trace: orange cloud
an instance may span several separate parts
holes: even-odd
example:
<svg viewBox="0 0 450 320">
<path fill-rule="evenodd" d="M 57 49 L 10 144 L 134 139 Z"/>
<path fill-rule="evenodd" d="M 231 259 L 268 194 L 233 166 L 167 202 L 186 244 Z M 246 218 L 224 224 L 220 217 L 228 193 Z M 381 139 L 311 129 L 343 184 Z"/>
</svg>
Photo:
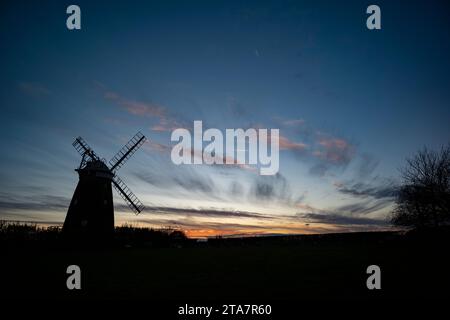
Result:
<svg viewBox="0 0 450 320">
<path fill-rule="evenodd" d="M 108 91 L 104 93 L 104 97 L 109 100 L 115 102 L 131 114 L 139 116 L 145 116 L 161 118 L 165 118 L 166 112 L 165 108 L 157 105 L 146 103 L 136 101 L 123 98 L 118 94 L 112 91 Z"/>
<path fill-rule="evenodd" d="M 340 149 L 342 150 L 350 147 L 349 143 L 343 139 L 333 138 L 325 139 L 327 138 L 323 138 L 319 140 L 319 144 L 327 148 L 335 148 Z"/>
<path fill-rule="evenodd" d="M 286 235 L 291 234 L 317 234 L 335 232 L 339 232 L 342 227 L 331 224 L 324 224 L 318 223 L 313 225 L 303 222 L 298 222 L 285 225 L 261 226 L 243 225 L 240 227 L 237 226 L 233 227 L 222 227 L 219 226 L 211 228 L 211 227 L 202 228 L 200 224 L 198 227 L 192 226 L 182 229 L 189 238 L 204 238 L 220 236 L 249 236 L 275 234 L 282 234 Z"/>
<path fill-rule="evenodd" d="M 162 144 L 149 140 L 147 140 L 143 147 L 145 148 L 143 149 L 147 149 L 150 151 L 155 151 L 155 150 L 162 153 L 169 153 L 170 151 L 170 147 L 166 145 Z"/>
<path fill-rule="evenodd" d="M 346 164 L 351 161 L 355 153 L 355 149 L 353 145 L 343 139 L 331 137 L 320 137 L 318 141 L 318 145 L 322 148 L 313 152 L 313 155 L 326 161 L 335 164 Z"/>
<path fill-rule="evenodd" d="M 152 131 L 161 132 L 169 132 L 179 128 L 183 128 L 183 126 L 173 119 L 167 119 L 167 117 L 161 117 L 159 123 L 154 125 L 150 128 Z"/>
<path fill-rule="evenodd" d="M 303 143 L 300 143 L 294 142 L 290 140 L 287 137 L 281 136 L 279 138 L 279 146 L 280 150 L 293 150 L 302 151 L 306 149 L 307 147 L 307 145 Z"/>
<path fill-rule="evenodd" d="M 167 132 L 182 127 L 174 118 L 170 116 L 166 108 L 158 105 L 144 102 L 127 99 L 121 96 L 117 93 L 112 91 L 106 91 L 106 89 L 103 85 L 99 85 L 104 91 L 104 98 L 115 103 L 132 115 L 142 117 L 146 117 L 153 118 L 159 120 L 149 128 L 153 131 L 160 132 Z"/>
</svg>

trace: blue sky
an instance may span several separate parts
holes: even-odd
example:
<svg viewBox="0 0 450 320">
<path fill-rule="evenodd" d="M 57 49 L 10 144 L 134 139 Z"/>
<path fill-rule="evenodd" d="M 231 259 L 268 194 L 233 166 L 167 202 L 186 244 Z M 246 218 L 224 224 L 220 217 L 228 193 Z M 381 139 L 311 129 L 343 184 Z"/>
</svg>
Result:
<svg viewBox="0 0 450 320">
<path fill-rule="evenodd" d="M 194 235 L 253 233 L 293 233 L 384 228 L 383 220 L 392 208 L 394 188 L 399 182 L 398 168 L 404 164 L 405 158 L 424 146 L 436 148 L 449 142 L 449 39 L 449 6 L 443 1 L 377 1 L 382 13 L 382 30 L 369 31 L 366 27 L 368 1 L 347 1 L 345 5 L 331 1 L 77 1 L 82 13 L 82 30 L 70 31 L 65 28 L 67 1 L 43 2 L 12 1 L 1 8 L 0 35 L 2 43 L 0 89 L 1 112 L 0 143 L 0 218 L 60 224 L 63 220 L 77 181 L 75 169 L 81 159 L 70 143 L 80 134 L 101 156 L 109 159 L 140 129 L 150 141 L 120 170 L 120 175 L 149 209 L 135 217 L 116 194 L 116 224 L 127 222 L 151 226 L 180 226 Z M 279 128 L 281 137 L 280 173 L 272 177 L 262 177 L 235 167 L 173 165 L 170 160 L 170 132 L 177 127 L 191 128 L 194 120 L 202 120 L 205 128 Z"/>
</svg>

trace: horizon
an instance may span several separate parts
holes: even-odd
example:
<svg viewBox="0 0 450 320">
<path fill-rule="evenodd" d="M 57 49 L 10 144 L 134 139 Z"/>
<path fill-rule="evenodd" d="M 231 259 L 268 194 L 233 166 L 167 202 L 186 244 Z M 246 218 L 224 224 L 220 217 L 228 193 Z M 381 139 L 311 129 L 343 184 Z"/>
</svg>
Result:
<svg viewBox="0 0 450 320">
<path fill-rule="evenodd" d="M 366 2 L 352 1 L 345 7 L 330 1 L 313 2 L 267 1 L 255 3 L 159 1 L 130 6 L 124 0 L 111 3 L 78 1 L 83 13 L 81 30 L 69 31 L 65 26 L 67 3 L 28 3 L 19 1 L 5 5 L 1 13 L 1 41 L 9 45 L 2 51 L 0 93 L 2 109 L 0 175 L 0 220 L 25 221 L 41 224 L 63 222 L 78 180 L 76 171 L 81 158 L 71 143 L 80 135 L 101 158 L 109 159 L 137 132 L 141 130 L 148 140 L 119 171 L 120 176 L 147 208 L 136 216 L 114 191 L 115 226 L 127 224 L 152 228 L 173 227 L 181 229 L 191 238 L 240 235 L 337 233 L 392 230 L 387 220 L 395 204 L 395 192 L 401 181 L 398 169 L 421 148 L 437 149 L 449 143 L 450 95 L 448 76 L 450 72 L 450 25 L 446 1 L 397 3 L 378 1 L 383 10 L 383 29 L 372 31 L 366 29 Z M 275 175 L 263 176 L 247 165 L 174 165 L 169 154 L 175 145 L 171 138 L 173 130 L 184 128 L 193 133 L 193 121 L 203 121 L 204 129 L 279 129 L 279 170 Z M 200 150 L 192 148 L 193 157 Z"/>
<path fill-rule="evenodd" d="M 256 237 L 264 237 L 305 236 L 335 235 L 350 234 L 373 233 L 387 232 L 386 233 L 398 232 L 402 233 L 408 230 L 408 228 L 392 227 L 384 229 L 376 230 L 359 231 L 359 230 L 340 232 L 310 233 L 255 233 L 229 234 L 201 235 L 196 235 L 192 236 L 185 232 L 185 230 L 176 228 L 172 226 L 167 226 L 153 227 L 134 225 L 125 223 L 120 225 L 115 225 L 115 228 L 124 228 L 143 229 L 159 231 L 165 231 L 170 230 L 183 232 L 187 239 L 196 240 L 204 240 L 221 238 L 226 239 L 251 238 Z M 6 223 L 6 225 L 34 226 L 38 229 L 45 230 L 56 227 L 62 232 L 63 222 L 40 222 L 20 220 L 0 220 L 0 223 Z"/>
</svg>

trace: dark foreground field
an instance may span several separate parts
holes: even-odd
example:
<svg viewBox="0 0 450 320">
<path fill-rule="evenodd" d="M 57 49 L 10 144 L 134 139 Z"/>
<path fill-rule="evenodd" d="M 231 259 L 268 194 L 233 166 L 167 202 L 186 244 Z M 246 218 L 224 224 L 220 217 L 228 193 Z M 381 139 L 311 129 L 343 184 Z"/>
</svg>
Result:
<svg viewBox="0 0 450 320">
<path fill-rule="evenodd" d="M 165 246 L 121 246 L 104 249 L 78 249 L 55 245 L 28 245 L 22 242 L 19 246 L 3 245 L 1 251 L 2 296 L 13 298 L 68 299 L 96 299 L 100 298 L 176 300 L 183 301 L 208 300 L 261 301 L 312 299 L 328 299 L 445 298 L 449 282 L 448 246 L 441 237 L 409 237 L 392 233 L 338 235 L 217 240 L 206 243 L 195 243 L 188 241 Z M 66 287 L 66 267 L 73 264 L 80 265 L 82 274 L 82 289 L 70 291 Z M 366 267 L 373 264 L 380 266 L 382 290 L 368 290 L 366 286 Z"/>
</svg>

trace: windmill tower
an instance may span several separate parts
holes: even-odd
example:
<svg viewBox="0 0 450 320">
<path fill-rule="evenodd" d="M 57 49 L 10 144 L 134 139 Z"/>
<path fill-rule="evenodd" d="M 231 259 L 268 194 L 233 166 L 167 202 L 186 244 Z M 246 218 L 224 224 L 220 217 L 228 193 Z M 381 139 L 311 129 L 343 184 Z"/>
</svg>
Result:
<svg viewBox="0 0 450 320">
<path fill-rule="evenodd" d="M 116 174 L 117 170 L 121 168 L 125 162 L 129 159 L 146 140 L 145 136 L 139 132 L 109 161 L 109 167 L 104 159 L 100 159 L 96 154 L 80 136 L 74 141 L 73 145 L 82 157 L 79 167 L 75 169 L 79 175 L 79 180 L 70 204 L 63 227 L 63 232 L 66 234 L 78 235 L 83 234 L 91 236 L 99 236 L 112 235 L 114 230 L 114 211 L 112 191 L 112 185 L 126 202 L 133 212 L 139 214 L 145 207 L 134 194 Z"/>
</svg>

